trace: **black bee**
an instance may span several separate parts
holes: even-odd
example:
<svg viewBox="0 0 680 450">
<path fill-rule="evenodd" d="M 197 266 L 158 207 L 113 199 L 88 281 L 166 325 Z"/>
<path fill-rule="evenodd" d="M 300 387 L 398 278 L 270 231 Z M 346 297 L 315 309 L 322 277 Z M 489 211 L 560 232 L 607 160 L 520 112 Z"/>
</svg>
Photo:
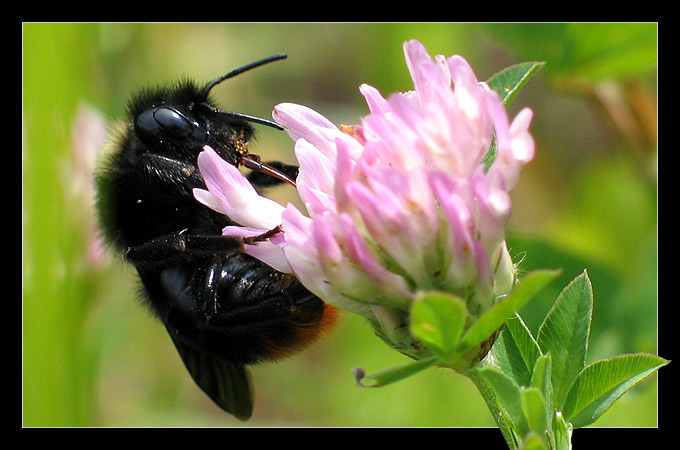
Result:
<svg viewBox="0 0 680 450">
<path fill-rule="evenodd" d="M 281 129 L 280 125 L 267 120 L 219 109 L 209 97 L 210 91 L 221 82 L 253 68 L 281 59 L 287 55 L 274 55 L 234 70 L 204 85 L 185 80 L 174 86 L 143 90 L 131 99 L 123 129 L 114 136 L 114 152 L 99 163 L 96 175 L 97 205 L 102 231 L 109 242 L 137 269 L 148 305 L 165 326 L 193 379 L 217 405 L 243 421 L 252 415 L 252 391 L 246 365 L 277 359 L 305 346 L 319 336 L 334 316 L 332 309 L 303 287 L 294 276 L 279 272 L 242 252 L 244 244 L 240 239 L 222 236 L 221 229 L 233 223 L 227 218 L 194 200 L 192 189 L 206 187 L 196 165 L 198 155 L 207 143 L 224 159 L 237 167 L 241 165 L 254 170 L 247 178 L 259 188 L 295 179 L 297 167 L 276 162 L 264 164 L 246 148 L 254 132 L 251 122 Z"/>
</svg>

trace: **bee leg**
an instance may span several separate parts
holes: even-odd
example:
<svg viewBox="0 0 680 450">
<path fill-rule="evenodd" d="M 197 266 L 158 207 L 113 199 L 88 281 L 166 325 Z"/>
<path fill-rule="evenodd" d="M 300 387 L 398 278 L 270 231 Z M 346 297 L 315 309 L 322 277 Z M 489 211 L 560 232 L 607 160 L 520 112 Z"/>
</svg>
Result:
<svg viewBox="0 0 680 450">
<path fill-rule="evenodd" d="M 128 247 L 124 255 L 125 259 L 135 265 L 144 264 L 151 264 L 166 265 L 175 261 L 186 261 L 187 257 L 202 256 L 208 256 L 220 253 L 226 255 L 241 251 L 243 247 L 243 242 L 240 238 L 227 237 L 216 235 L 189 235 L 186 229 L 155 238 L 139 245 Z"/>
<path fill-rule="evenodd" d="M 151 153 L 147 153 L 139 156 L 143 161 L 144 172 L 149 176 L 159 178 L 163 183 L 175 186 L 178 191 L 184 195 L 193 195 L 192 188 L 202 186 L 203 182 L 199 172 L 194 165 L 171 158 Z"/>
<path fill-rule="evenodd" d="M 264 172 L 254 171 L 248 174 L 247 178 L 251 183 L 254 186 L 262 188 L 278 185 L 287 181 Z M 275 169 L 284 174 L 290 179 L 295 180 L 298 174 L 299 168 L 296 166 L 290 165 L 277 161 L 265 162 L 266 165 Z"/>
</svg>

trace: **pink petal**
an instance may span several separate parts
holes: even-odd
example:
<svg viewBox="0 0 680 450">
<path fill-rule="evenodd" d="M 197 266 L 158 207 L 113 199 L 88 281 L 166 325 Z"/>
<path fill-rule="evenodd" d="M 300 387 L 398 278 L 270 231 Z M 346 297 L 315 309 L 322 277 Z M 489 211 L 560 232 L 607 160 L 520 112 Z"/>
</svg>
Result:
<svg viewBox="0 0 680 450">
<path fill-rule="evenodd" d="M 471 182 L 476 201 L 476 214 L 477 230 L 486 249 L 490 252 L 498 246 L 504 239 L 504 230 L 511 213 L 511 201 L 509 195 L 502 185 L 504 180 L 490 173 L 485 176 L 481 167 L 473 176 Z"/>
<path fill-rule="evenodd" d="M 244 253 L 248 254 L 262 261 L 268 265 L 281 272 L 288 273 L 292 273 L 292 269 L 286 259 L 281 247 L 273 242 L 274 239 L 256 242 L 255 244 L 244 244 Z M 247 227 L 233 226 L 227 226 L 222 231 L 222 235 L 243 238 L 249 238 L 259 236 L 270 230 L 259 229 Z"/>
<path fill-rule="evenodd" d="M 386 101 L 377 89 L 367 84 L 362 84 L 359 89 L 361 93 L 365 98 L 370 111 L 374 114 L 384 114 L 389 112 L 389 107 Z"/>
<path fill-rule="evenodd" d="M 444 279 L 446 284 L 457 290 L 462 286 L 469 286 L 474 280 L 477 273 L 475 249 L 477 248 L 475 242 L 475 226 L 472 208 L 473 206 L 470 202 L 471 195 L 469 195 L 470 186 L 467 180 L 450 180 L 444 173 L 438 172 L 432 174 L 431 182 L 436 196 L 447 220 L 447 240 L 446 245 L 447 251 L 444 256 L 448 265 L 447 275 Z"/>
<path fill-rule="evenodd" d="M 320 190 L 309 187 L 304 184 L 298 184 L 297 188 L 301 199 L 303 200 L 306 208 L 310 216 L 311 217 L 328 212 L 335 212 L 336 210 L 335 198 L 330 194 L 328 194 Z"/>
<path fill-rule="evenodd" d="M 353 225 L 351 219 L 345 221 L 347 232 L 346 242 L 347 242 L 347 251 L 350 258 L 361 266 L 366 275 L 372 282 L 378 286 L 383 296 L 395 301 L 401 298 L 406 306 L 412 295 L 407 286 L 404 278 L 389 271 L 380 263 L 374 257 L 366 243 Z"/>
<path fill-rule="evenodd" d="M 507 112 L 498 99 L 488 102 L 489 112 L 493 122 L 497 140 L 497 155 L 488 173 L 500 175 L 505 181 L 505 189 L 509 191 L 515 186 L 519 177 L 520 169 L 532 159 L 534 154 L 534 141 L 528 131 L 533 115 L 531 110 L 524 108 L 515 118 L 512 124 L 509 124 Z"/>
<path fill-rule="evenodd" d="M 510 127 L 510 133 L 512 141 L 513 156 L 519 163 L 524 165 L 532 160 L 534 156 L 534 141 L 528 130 L 533 118 L 533 113 L 529 108 L 524 108 L 517 114 Z"/>
<path fill-rule="evenodd" d="M 329 193 L 333 191 L 335 162 L 330 160 L 315 147 L 304 139 L 299 139 L 295 145 L 295 154 L 300 166 L 300 168 L 297 180 L 298 185 L 302 185 L 325 192 Z"/>
<path fill-rule="evenodd" d="M 223 236 L 228 236 L 242 238 L 250 238 L 258 236 L 263 234 L 269 230 L 257 228 L 238 226 L 230 225 L 223 228 L 222 233 Z"/>
<path fill-rule="evenodd" d="M 414 83 L 414 87 L 419 99 L 421 105 L 428 102 L 436 102 L 439 96 L 439 93 L 445 90 L 450 90 L 450 83 L 451 79 L 445 67 L 438 62 L 433 61 L 422 43 L 416 40 L 412 40 L 404 43 L 404 51 L 408 68 Z"/>
<path fill-rule="evenodd" d="M 194 188 L 193 191 L 194 196 L 199 202 L 215 211 L 220 213 L 225 214 L 221 206 L 219 201 L 207 190 L 196 188 Z"/>
<path fill-rule="evenodd" d="M 351 155 L 350 144 L 346 141 L 337 141 L 337 152 L 335 176 L 334 188 L 332 192 L 335 198 L 337 212 L 346 211 L 352 208 L 351 203 L 347 200 L 346 186 L 353 178 L 354 170 L 356 166 L 356 161 L 352 159 Z"/>
<path fill-rule="evenodd" d="M 245 245 L 244 252 L 262 261 L 276 270 L 285 273 L 294 273 L 281 247 L 269 241 L 262 241 L 251 245 Z"/>
<path fill-rule="evenodd" d="M 341 133 L 335 125 L 322 115 L 308 107 L 292 103 L 283 103 L 275 106 L 273 114 L 273 118 L 285 128 L 287 132 L 294 141 L 303 138 L 324 153 L 334 152 L 334 148 L 328 139 L 328 134 L 324 131 L 329 131 Z"/>
<path fill-rule="evenodd" d="M 210 147 L 206 145 L 198 157 L 198 166 L 210 193 L 219 205 L 219 211 L 225 214 L 237 223 L 246 226 L 265 229 L 273 229 L 281 223 L 280 215 L 284 208 L 277 203 L 258 194 L 253 187 L 238 169 L 224 160 Z M 195 189 L 194 194 L 198 200 L 214 207 L 214 201 L 200 189 Z"/>
</svg>

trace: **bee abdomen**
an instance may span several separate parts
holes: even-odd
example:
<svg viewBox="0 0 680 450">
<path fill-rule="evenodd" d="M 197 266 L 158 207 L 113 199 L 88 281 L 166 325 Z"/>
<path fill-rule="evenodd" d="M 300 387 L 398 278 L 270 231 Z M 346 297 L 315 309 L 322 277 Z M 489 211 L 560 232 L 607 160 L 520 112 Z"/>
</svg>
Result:
<svg viewBox="0 0 680 450">
<path fill-rule="evenodd" d="M 279 272 L 246 254 L 238 253 L 215 261 L 206 273 L 202 308 L 208 330 L 219 330 L 223 337 L 224 348 L 229 347 L 228 351 L 247 347 L 247 351 L 237 357 L 231 357 L 247 363 L 278 359 L 309 344 L 322 335 L 326 327 L 333 321 L 334 311 L 308 290 L 292 275 Z"/>
</svg>

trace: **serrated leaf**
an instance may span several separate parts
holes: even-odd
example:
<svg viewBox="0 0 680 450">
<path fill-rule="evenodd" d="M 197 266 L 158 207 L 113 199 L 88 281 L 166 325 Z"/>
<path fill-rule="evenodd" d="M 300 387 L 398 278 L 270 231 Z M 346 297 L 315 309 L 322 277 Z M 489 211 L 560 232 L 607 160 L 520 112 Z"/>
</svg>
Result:
<svg viewBox="0 0 680 450">
<path fill-rule="evenodd" d="M 503 104 L 507 106 L 512 101 L 519 91 L 545 64 L 544 62 L 525 62 L 505 68 L 488 79 L 487 84 L 498 93 Z"/>
<path fill-rule="evenodd" d="M 599 361 L 585 367 L 577 377 L 567 396 L 563 411 L 566 420 L 572 423 L 575 428 L 583 427 L 593 423 L 623 394 L 652 373 L 668 363 L 668 361 L 655 355 L 641 354 L 629 354 Z"/>
<path fill-rule="evenodd" d="M 420 293 L 414 302 L 411 311 L 411 333 L 434 352 L 442 356 L 448 356 L 460 340 L 467 318 L 466 305 L 462 299 L 447 293 L 433 291 Z"/>
<path fill-rule="evenodd" d="M 526 275 L 518 281 L 513 290 L 500 302 L 484 313 L 466 332 L 461 340 L 461 344 L 458 350 L 461 351 L 467 350 L 484 341 L 496 331 L 539 291 L 559 274 L 559 271 L 549 270 L 537 270 Z"/>
<path fill-rule="evenodd" d="M 539 329 L 537 341 L 543 354 L 550 353 L 552 360 L 552 383 L 554 408 L 561 411 L 566 394 L 577 375 L 585 366 L 585 360 L 588 347 L 593 304 L 592 286 L 585 270 L 581 275 L 575 278 L 561 293 Z"/>
</svg>

